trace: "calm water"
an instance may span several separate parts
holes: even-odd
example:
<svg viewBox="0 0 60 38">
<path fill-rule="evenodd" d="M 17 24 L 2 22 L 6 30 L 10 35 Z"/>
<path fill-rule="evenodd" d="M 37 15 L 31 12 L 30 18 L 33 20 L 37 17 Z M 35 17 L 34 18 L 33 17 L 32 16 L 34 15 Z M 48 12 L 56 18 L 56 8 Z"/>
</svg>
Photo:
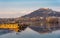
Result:
<svg viewBox="0 0 60 38">
<path fill-rule="evenodd" d="M 31 29 L 29 27 L 27 28 L 23 31 L 18 33 L 14 32 L 7 33 L 5 34 L 1 32 L 0 33 L 0 38 L 60 38 L 60 30 L 54 31 L 50 33 L 43 33 L 43 34 L 35 31 Z M 2 33 L 2 34 L 1 35 L 1 33 Z"/>
</svg>

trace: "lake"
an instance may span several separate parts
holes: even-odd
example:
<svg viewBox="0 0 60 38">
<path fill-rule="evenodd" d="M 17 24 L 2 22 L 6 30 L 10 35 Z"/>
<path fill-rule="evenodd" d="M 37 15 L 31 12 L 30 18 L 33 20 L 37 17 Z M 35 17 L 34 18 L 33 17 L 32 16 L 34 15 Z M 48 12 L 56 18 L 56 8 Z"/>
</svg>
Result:
<svg viewBox="0 0 60 38">
<path fill-rule="evenodd" d="M 60 30 L 53 31 L 50 33 L 40 33 L 31 29 L 32 28 L 27 27 L 25 30 L 17 33 L 13 31 L 14 32 L 4 33 L 0 32 L 0 38 L 60 38 Z"/>
</svg>

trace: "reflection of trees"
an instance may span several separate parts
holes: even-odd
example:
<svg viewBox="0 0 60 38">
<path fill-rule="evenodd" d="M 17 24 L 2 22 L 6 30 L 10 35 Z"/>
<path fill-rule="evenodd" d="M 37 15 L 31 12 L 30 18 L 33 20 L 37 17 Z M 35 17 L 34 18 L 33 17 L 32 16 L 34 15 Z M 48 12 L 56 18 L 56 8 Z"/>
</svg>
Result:
<svg viewBox="0 0 60 38">
<path fill-rule="evenodd" d="M 47 23 L 47 28 L 53 31 L 53 30 L 57 30 L 60 29 L 60 28 L 59 24 L 55 24 Z"/>
</svg>

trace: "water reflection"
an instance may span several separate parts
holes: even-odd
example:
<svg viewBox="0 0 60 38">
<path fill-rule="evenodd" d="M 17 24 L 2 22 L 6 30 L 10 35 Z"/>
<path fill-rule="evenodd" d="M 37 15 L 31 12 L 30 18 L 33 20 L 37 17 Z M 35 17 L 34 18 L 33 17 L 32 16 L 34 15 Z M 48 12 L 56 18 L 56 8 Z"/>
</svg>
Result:
<svg viewBox="0 0 60 38">
<path fill-rule="evenodd" d="M 41 26 L 34 26 L 34 25 L 32 25 L 23 29 L 22 31 L 17 34 L 16 34 L 16 32 L 11 32 L 11 31 L 5 32 L 1 30 L 0 32 L 0 38 L 60 38 L 60 30 L 59 29 L 60 29 L 60 27 L 59 24 L 50 24 L 50 23 L 45 24 L 45 23 L 41 24 Z M 4 32 L 4 33 L 3 32 Z M 2 35 L 3 34 L 3 35 Z"/>
<path fill-rule="evenodd" d="M 59 24 L 55 24 L 54 22 L 54 24 L 50 23 L 41 23 L 41 25 L 37 26 L 33 25 L 29 26 L 29 28 L 39 33 L 51 33 L 56 30 L 60 30 L 60 25 Z M 10 30 L 0 30 L 0 35 L 8 33 L 13 31 Z M 20 32 L 25 31 L 25 29 L 28 27 L 23 27 Z M 29 30 L 28 29 L 28 31 L 29 31 Z"/>
<path fill-rule="evenodd" d="M 1 30 L 0 28 L 0 35 L 6 34 L 12 32 L 11 30 L 6 30 L 8 29 Z"/>
<path fill-rule="evenodd" d="M 3 35 L 0 36 L 0 38 L 60 38 L 60 31 L 58 30 L 59 31 L 54 31 L 51 33 L 41 34 L 40 32 L 40 34 L 37 32 L 33 30 L 28 27 L 29 28 L 27 28 L 23 31 L 18 34 L 18 35 L 14 32 Z"/>
<path fill-rule="evenodd" d="M 16 32 L 17 35 L 18 33 L 23 31 L 28 27 L 23 27 L 22 30 L 21 28 L 19 32 L 13 31 L 15 30 L 5 29 L 0 29 L 0 35 L 6 34 L 14 32 Z M 13 29 L 12 27 L 11 29 Z"/>
<path fill-rule="evenodd" d="M 56 23 L 52 24 L 53 23 L 44 23 L 39 26 L 31 26 L 33 25 L 29 26 L 32 30 L 33 30 L 40 33 L 51 33 L 51 32 L 56 30 L 60 30 L 60 25 Z"/>
</svg>

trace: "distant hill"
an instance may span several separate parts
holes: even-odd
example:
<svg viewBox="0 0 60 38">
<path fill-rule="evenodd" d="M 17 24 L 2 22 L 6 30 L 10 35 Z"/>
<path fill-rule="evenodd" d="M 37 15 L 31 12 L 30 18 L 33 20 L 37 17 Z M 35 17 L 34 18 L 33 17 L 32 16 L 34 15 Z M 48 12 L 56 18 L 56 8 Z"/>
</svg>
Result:
<svg viewBox="0 0 60 38">
<path fill-rule="evenodd" d="M 48 8 L 41 8 L 37 10 L 36 10 L 31 13 L 27 15 L 22 16 L 23 18 L 26 17 L 30 17 L 28 18 L 34 17 L 38 17 L 36 16 L 41 17 L 53 16 L 60 17 L 60 12 L 58 12 Z"/>
<path fill-rule="evenodd" d="M 0 18 L 0 24 L 5 23 L 14 23 L 19 22 L 23 21 L 24 23 L 24 18 L 26 23 L 26 20 L 31 21 L 25 18 L 27 17 L 30 18 L 36 17 L 40 18 L 38 17 L 47 17 L 51 16 L 60 17 L 60 12 L 52 10 L 53 9 L 45 8 L 41 8 L 39 9 L 34 11 L 29 14 L 19 17 L 15 18 Z M 19 21 L 19 20 L 20 20 L 21 21 Z"/>
</svg>

